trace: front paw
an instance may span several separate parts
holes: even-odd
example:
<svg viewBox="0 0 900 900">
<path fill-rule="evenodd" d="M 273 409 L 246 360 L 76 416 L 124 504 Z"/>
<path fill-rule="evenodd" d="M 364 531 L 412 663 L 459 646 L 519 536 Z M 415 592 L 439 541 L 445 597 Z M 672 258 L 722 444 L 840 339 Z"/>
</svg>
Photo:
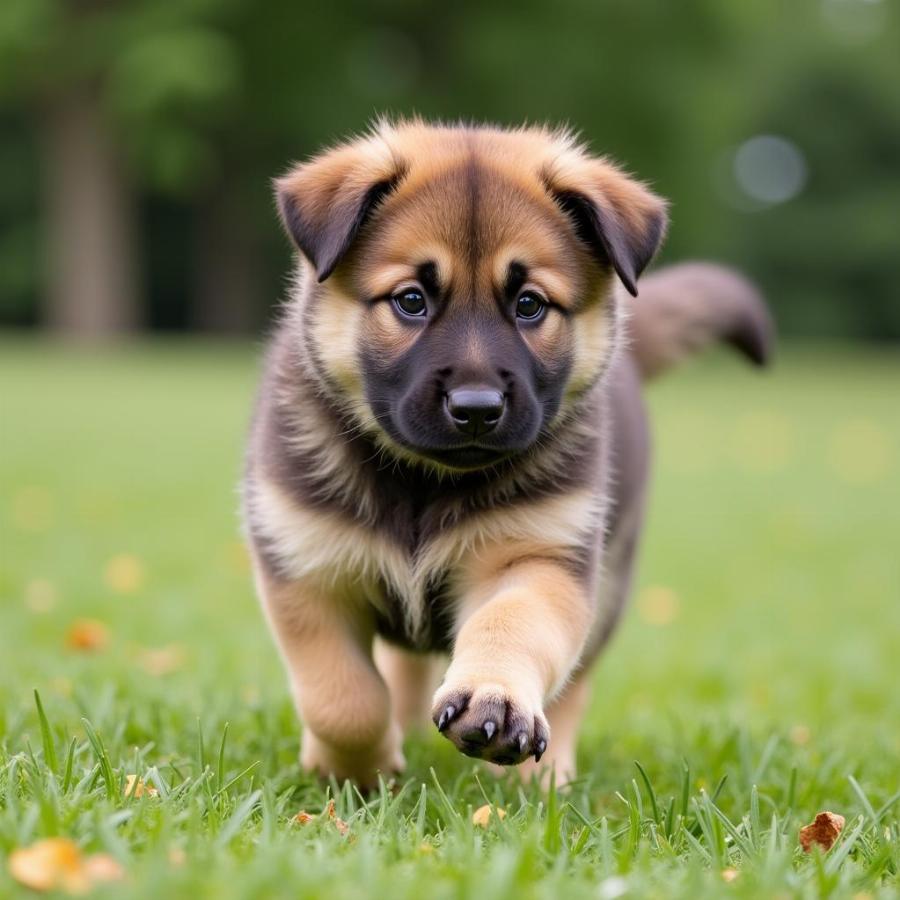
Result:
<svg viewBox="0 0 900 900">
<path fill-rule="evenodd" d="M 500 765 L 515 765 L 532 756 L 538 762 L 546 750 L 550 737 L 550 730 L 539 701 L 531 700 L 495 682 L 473 685 L 445 683 L 436 694 L 431 716 L 439 731 L 466 755 L 490 761 Z"/>
</svg>

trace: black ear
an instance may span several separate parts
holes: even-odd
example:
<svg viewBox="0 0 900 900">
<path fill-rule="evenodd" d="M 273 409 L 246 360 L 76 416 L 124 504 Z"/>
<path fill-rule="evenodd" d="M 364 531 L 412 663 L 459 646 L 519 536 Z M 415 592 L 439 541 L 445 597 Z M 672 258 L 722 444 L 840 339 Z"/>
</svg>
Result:
<svg viewBox="0 0 900 900">
<path fill-rule="evenodd" d="M 281 219 L 288 234 L 314 268 L 319 283 L 328 278 L 348 251 L 366 221 L 385 197 L 396 187 L 403 175 L 403 168 L 382 144 L 364 140 L 326 153 L 308 163 L 299 165 L 275 182 L 276 199 Z"/>
<path fill-rule="evenodd" d="M 666 218 L 664 210 L 649 216 L 643 228 L 639 229 L 624 227 L 612 211 L 606 212 L 586 196 L 571 192 L 560 192 L 556 196 L 560 205 L 573 221 L 578 237 L 588 245 L 601 263 L 611 266 L 632 296 L 637 296 L 637 279 L 654 256 L 662 240 L 666 225 Z"/>
<path fill-rule="evenodd" d="M 544 177 L 549 190 L 573 223 L 578 238 L 588 245 L 599 262 L 612 267 L 630 294 L 637 296 L 637 279 L 655 254 L 663 239 L 668 221 L 665 202 L 641 183 L 631 178 L 607 160 L 577 154 L 549 167 Z"/>
</svg>

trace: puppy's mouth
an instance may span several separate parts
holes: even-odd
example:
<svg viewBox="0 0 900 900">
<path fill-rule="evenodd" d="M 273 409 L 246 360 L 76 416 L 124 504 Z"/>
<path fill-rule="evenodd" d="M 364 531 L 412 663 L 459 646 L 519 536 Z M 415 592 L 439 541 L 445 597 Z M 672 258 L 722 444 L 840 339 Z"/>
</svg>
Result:
<svg viewBox="0 0 900 900">
<path fill-rule="evenodd" d="M 446 449 L 425 448 L 414 448 L 417 454 L 440 464 L 445 467 L 462 471 L 485 468 L 498 464 L 512 455 L 511 451 L 504 450 L 493 447 L 472 444 L 458 447 Z"/>
</svg>

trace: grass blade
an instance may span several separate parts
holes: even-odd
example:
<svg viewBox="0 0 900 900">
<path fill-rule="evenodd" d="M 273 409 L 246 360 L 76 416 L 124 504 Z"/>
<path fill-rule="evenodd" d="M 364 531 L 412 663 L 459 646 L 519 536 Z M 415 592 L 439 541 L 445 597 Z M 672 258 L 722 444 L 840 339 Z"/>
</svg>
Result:
<svg viewBox="0 0 900 900">
<path fill-rule="evenodd" d="M 637 768 L 642 779 L 648 794 L 653 812 L 654 822 L 660 826 L 660 816 L 659 809 L 655 793 L 646 772 L 640 763 L 634 759 L 634 764 Z"/>
<path fill-rule="evenodd" d="M 54 742 L 51 729 L 41 701 L 40 695 L 37 689 L 34 689 L 34 698 L 37 710 L 40 725 L 44 758 L 46 763 L 55 775 L 58 771 L 58 761 Z"/>
</svg>

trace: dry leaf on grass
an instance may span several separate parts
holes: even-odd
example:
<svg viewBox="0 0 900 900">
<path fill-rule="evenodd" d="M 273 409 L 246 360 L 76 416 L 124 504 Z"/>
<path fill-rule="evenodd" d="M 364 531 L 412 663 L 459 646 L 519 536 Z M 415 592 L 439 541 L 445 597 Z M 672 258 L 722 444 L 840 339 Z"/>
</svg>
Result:
<svg viewBox="0 0 900 900">
<path fill-rule="evenodd" d="M 38 841 L 28 847 L 15 849 L 9 856 L 9 871 L 13 878 L 21 884 L 36 891 L 60 890 L 69 894 L 83 894 L 96 884 L 120 880 L 124 877 L 124 871 L 119 863 L 107 854 L 83 855 L 77 844 L 66 838 L 51 838 Z"/>
<path fill-rule="evenodd" d="M 158 677 L 164 676 L 181 669 L 186 662 L 187 654 L 184 646 L 179 644 L 169 644 L 156 648 L 138 648 L 137 653 L 137 661 L 140 667 L 151 676 Z"/>
<path fill-rule="evenodd" d="M 324 811 L 318 815 L 309 813 L 304 810 L 299 812 L 293 817 L 293 821 L 300 825 L 306 825 L 318 820 L 324 819 L 332 823 L 338 832 L 343 836 L 347 835 L 349 831 L 349 827 L 346 822 L 336 815 L 335 804 L 334 799 L 330 799 Z"/>
<path fill-rule="evenodd" d="M 103 577 L 106 584 L 113 592 L 120 594 L 134 594 L 143 586 L 145 579 L 144 566 L 141 560 L 133 554 L 123 553 L 110 558 L 104 569 Z"/>
<path fill-rule="evenodd" d="M 506 817 L 506 811 L 502 808 L 498 807 L 494 808 L 489 804 L 485 804 L 477 809 L 472 816 L 472 821 L 474 825 L 483 828 L 487 828 L 493 813 L 501 820 Z"/>
<path fill-rule="evenodd" d="M 813 844 L 818 844 L 826 853 L 833 845 L 844 827 L 845 821 L 843 816 L 827 811 L 818 813 L 813 823 L 801 828 L 799 832 L 799 839 L 802 849 L 806 852 L 810 852 Z"/>
<path fill-rule="evenodd" d="M 109 643 L 110 637 L 109 630 L 105 624 L 97 619 L 76 619 L 71 625 L 66 635 L 66 645 L 71 649 L 83 652 L 93 652 L 105 649 Z"/>
<path fill-rule="evenodd" d="M 158 795 L 158 789 L 154 786 L 145 784 L 141 778 L 134 774 L 130 774 L 126 776 L 126 782 L 124 792 L 125 796 L 130 796 L 135 798 L 139 798 L 146 794 L 149 797 L 154 797 Z"/>
</svg>

